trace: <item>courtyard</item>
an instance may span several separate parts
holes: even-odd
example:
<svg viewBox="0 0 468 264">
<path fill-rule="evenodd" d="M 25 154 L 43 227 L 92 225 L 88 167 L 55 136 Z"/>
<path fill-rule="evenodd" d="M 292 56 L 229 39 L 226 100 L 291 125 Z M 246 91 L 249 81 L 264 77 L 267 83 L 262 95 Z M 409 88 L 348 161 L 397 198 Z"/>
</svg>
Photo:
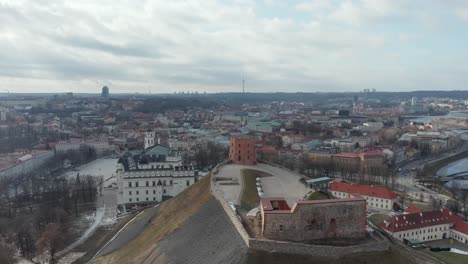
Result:
<svg viewBox="0 0 468 264">
<path fill-rule="evenodd" d="M 216 179 L 220 179 L 217 184 L 218 188 L 222 191 L 226 200 L 234 205 L 241 205 L 241 194 L 245 184 L 242 175 L 242 169 L 255 170 L 268 174 L 260 179 L 264 198 L 265 197 L 284 197 L 291 206 L 296 201 L 305 197 L 308 191 L 309 191 L 305 184 L 300 182 L 301 177 L 299 174 L 277 167 L 266 164 L 260 163 L 256 165 L 246 165 L 230 164 L 222 166 L 216 175 Z"/>
</svg>

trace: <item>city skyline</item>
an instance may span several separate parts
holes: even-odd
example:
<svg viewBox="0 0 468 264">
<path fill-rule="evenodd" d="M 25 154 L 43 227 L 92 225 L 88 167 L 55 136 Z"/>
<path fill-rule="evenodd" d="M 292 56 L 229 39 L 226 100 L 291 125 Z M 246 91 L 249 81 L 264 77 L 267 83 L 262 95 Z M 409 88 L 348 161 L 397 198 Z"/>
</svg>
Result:
<svg viewBox="0 0 468 264">
<path fill-rule="evenodd" d="M 468 53 L 463 46 L 467 37 L 464 28 L 468 22 L 468 4 L 463 1 L 287 1 L 222 1 L 212 0 L 183 2 L 169 1 L 146 1 L 138 6 L 134 2 L 94 1 L 49 1 L 42 3 L 31 1 L 0 1 L 0 92 L 29 93 L 50 92 L 99 93 L 102 86 L 108 85 L 111 93 L 142 93 L 205 92 L 241 92 L 244 79 L 246 92 L 354 92 L 370 89 L 381 91 L 446 90 L 466 90 L 465 84 L 468 80 L 466 61 Z"/>
</svg>

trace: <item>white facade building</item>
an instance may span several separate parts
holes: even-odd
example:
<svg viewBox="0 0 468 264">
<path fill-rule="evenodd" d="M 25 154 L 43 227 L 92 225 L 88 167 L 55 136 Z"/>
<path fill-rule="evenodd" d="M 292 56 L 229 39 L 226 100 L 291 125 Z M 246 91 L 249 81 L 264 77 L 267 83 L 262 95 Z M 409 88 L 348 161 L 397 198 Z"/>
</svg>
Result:
<svg viewBox="0 0 468 264">
<path fill-rule="evenodd" d="M 149 132 L 145 132 L 145 136 L 144 149 L 146 149 L 155 145 L 155 132 L 151 131 L 147 131 Z"/>
<path fill-rule="evenodd" d="M 445 207 L 444 209 L 432 211 L 423 212 L 394 216 L 384 222 L 381 226 L 384 230 L 395 238 L 401 240 L 413 240 L 421 242 L 451 238 L 465 244 L 468 244 L 468 223 L 464 222 L 462 218 L 458 216 Z"/>
<path fill-rule="evenodd" d="M 98 155 L 102 154 L 106 152 L 114 150 L 114 146 L 108 143 L 110 142 L 103 140 L 90 140 L 70 139 L 72 140 L 58 142 L 55 146 L 55 151 L 58 152 L 66 152 L 70 150 L 78 150 L 82 147 L 89 147 L 94 149 Z"/>
<path fill-rule="evenodd" d="M 195 182 L 199 172 L 191 166 L 183 166 L 180 154 L 166 146 L 157 144 L 144 150 L 142 153 L 138 154 L 127 153 L 119 159 L 117 167 L 117 184 L 118 188 L 117 199 L 117 203 L 128 208 L 137 205 L 142 205 L 150 203 L 157 203 L 169 198 L 177 195 Z"/>
<path fill-rule="evenodd" d="M 363 185 L 344 182 L 332 182 L 330 185 L 330 191 L 333 196 L 337 198 L 342 199 L 349 198 L 353 194 L 359 194 L 366 199 L 368 208 L 379 209 L 392 210 L 394 205 L 398 200 L 398 195 L 387 187 L 383 186 Z"/>
</svg>

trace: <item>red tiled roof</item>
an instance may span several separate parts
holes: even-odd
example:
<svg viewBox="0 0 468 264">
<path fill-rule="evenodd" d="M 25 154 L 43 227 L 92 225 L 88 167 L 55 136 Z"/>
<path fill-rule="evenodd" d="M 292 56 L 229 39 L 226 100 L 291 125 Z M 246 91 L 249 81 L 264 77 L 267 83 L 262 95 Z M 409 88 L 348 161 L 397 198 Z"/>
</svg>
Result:
<svg viewBox="0 0 468 264">
<path fill-rule="evenodd" d="M 460 232 L 464 234 L 468 234 L 468 223 L 463 221 L 463 219 L 452 212 L 449 209 L 445 208 L 441 210 L 443 210 L 444 215 L 448 216 L 449 218 L 450 219 L 455 222 L 455 223 L 452 228 L 453 229 Z"/>
<path fill-rule="evenodd" d="M 397 232 L 427 227 L 444 224 L 452 224 L 456 222 L 452 219 L 441 210 L 436 210 L 434 211 L 422 212 L 403 215 L 394 216 L 389 219 L 385 221 L 380 226 L 384 229 L 391 232 Z"/>
<path fill-rule="evenodd" d="M 353 153 L 346 153 L 342 152 L 344 153 L 338 153 L 333 156 L 338 157 L 342 157 L 351 158 L 355 158 L 359 157 L 359 154 Z"/>
<path fill-rule="evenodd" d="M 335 191 L 349 193 L 355 193 L 366 196 L 379 197 L 377 198 L 392 199 L 398 197 L 398 195 L 387 187 L 385 186 L 377 186 L 365 185 L 355 184 L 343 182 L 332 182 L 330 185 L 330 190 Z"/>
<path fill-rule="evenodd" d="M 270 197 L 268 198 L 262 198 L 260 202 L 264 211 L 270 211 L 275 210 L 274 208 L 273 207 L 272 202 L 276 202 L 277 204 L 280 208 L 276 209 L 277 210 L 282 211 L 290 211 L 291 209 L 284 198 L 282 197 Z"/>
<path fill-rule="evenodd" d="M 364 152 L 360 154 L 363 156 L 384 156 L 384 153 L 382 152 L 377 151 L 374 151 L 370 152 Z"/>
<path fill-rule="evenodd" d="M 417 207 L 413 204 L 410 204 L 404 211 L 404 212 L 409 214 L 412 213 L 419 213 L 424 211 L 422 209 Z"/>
</svg>

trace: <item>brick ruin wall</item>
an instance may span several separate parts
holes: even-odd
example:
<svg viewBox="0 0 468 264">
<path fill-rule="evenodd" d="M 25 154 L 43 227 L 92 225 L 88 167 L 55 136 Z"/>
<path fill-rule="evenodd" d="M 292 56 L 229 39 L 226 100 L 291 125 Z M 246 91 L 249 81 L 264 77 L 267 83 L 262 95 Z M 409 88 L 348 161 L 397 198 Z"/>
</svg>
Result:
<svg viewBox="0 0 468 264">
<path fill-rule="evenodd" d="M 217 188 L 213 176 L 210 185 L 211 193 L 219 202 L 236 229 L 246 244 L 251 250 L 255 250 L 269 252 L 274 252 L 290 254 L 304 255 L 308 255 L 322 257 L 329 257 L 336 258 L 350 254 L 362 252 L 375 252 L 386 251 L 390 249 L 390 245 L 387 240 L 357 245 L 343 247 L 331 246 L 315 245 L 271 240 L 250 238 L 242 223 L 235 212 L 231 208 L 224 198 L 222 191 Z M 219 164 L 213 171 L 214 176 L 221 167 L 228 162 L 225 162 L 221 164 Z"/>
<path fill-rule="evenodd" d="M 230 143 L 230 148 L 229 157 L 232 162 L 238 164 L 249 165 L 253 165 L 257 163 L 256 154 L 256 148 L 255 144 L 256 144 L 255 138 L 251 137 L 247 137 L 235 137 L 231 138 Z"/>
<path fill-rule="evenodd" d="M 299 242 L 308 242 L 323 239 L 357 239 L 364 238 L 366 233 L 365 227 L 366 215 L 366 205 L 365 200 L 349 201 L 341 201 L 337 202 L 318 204 L 298 204 L 294 212 L 289 214 L 265 212 L 264 219 L 263 236 L 268 239 L 277 240 Z"/>
</svg>

